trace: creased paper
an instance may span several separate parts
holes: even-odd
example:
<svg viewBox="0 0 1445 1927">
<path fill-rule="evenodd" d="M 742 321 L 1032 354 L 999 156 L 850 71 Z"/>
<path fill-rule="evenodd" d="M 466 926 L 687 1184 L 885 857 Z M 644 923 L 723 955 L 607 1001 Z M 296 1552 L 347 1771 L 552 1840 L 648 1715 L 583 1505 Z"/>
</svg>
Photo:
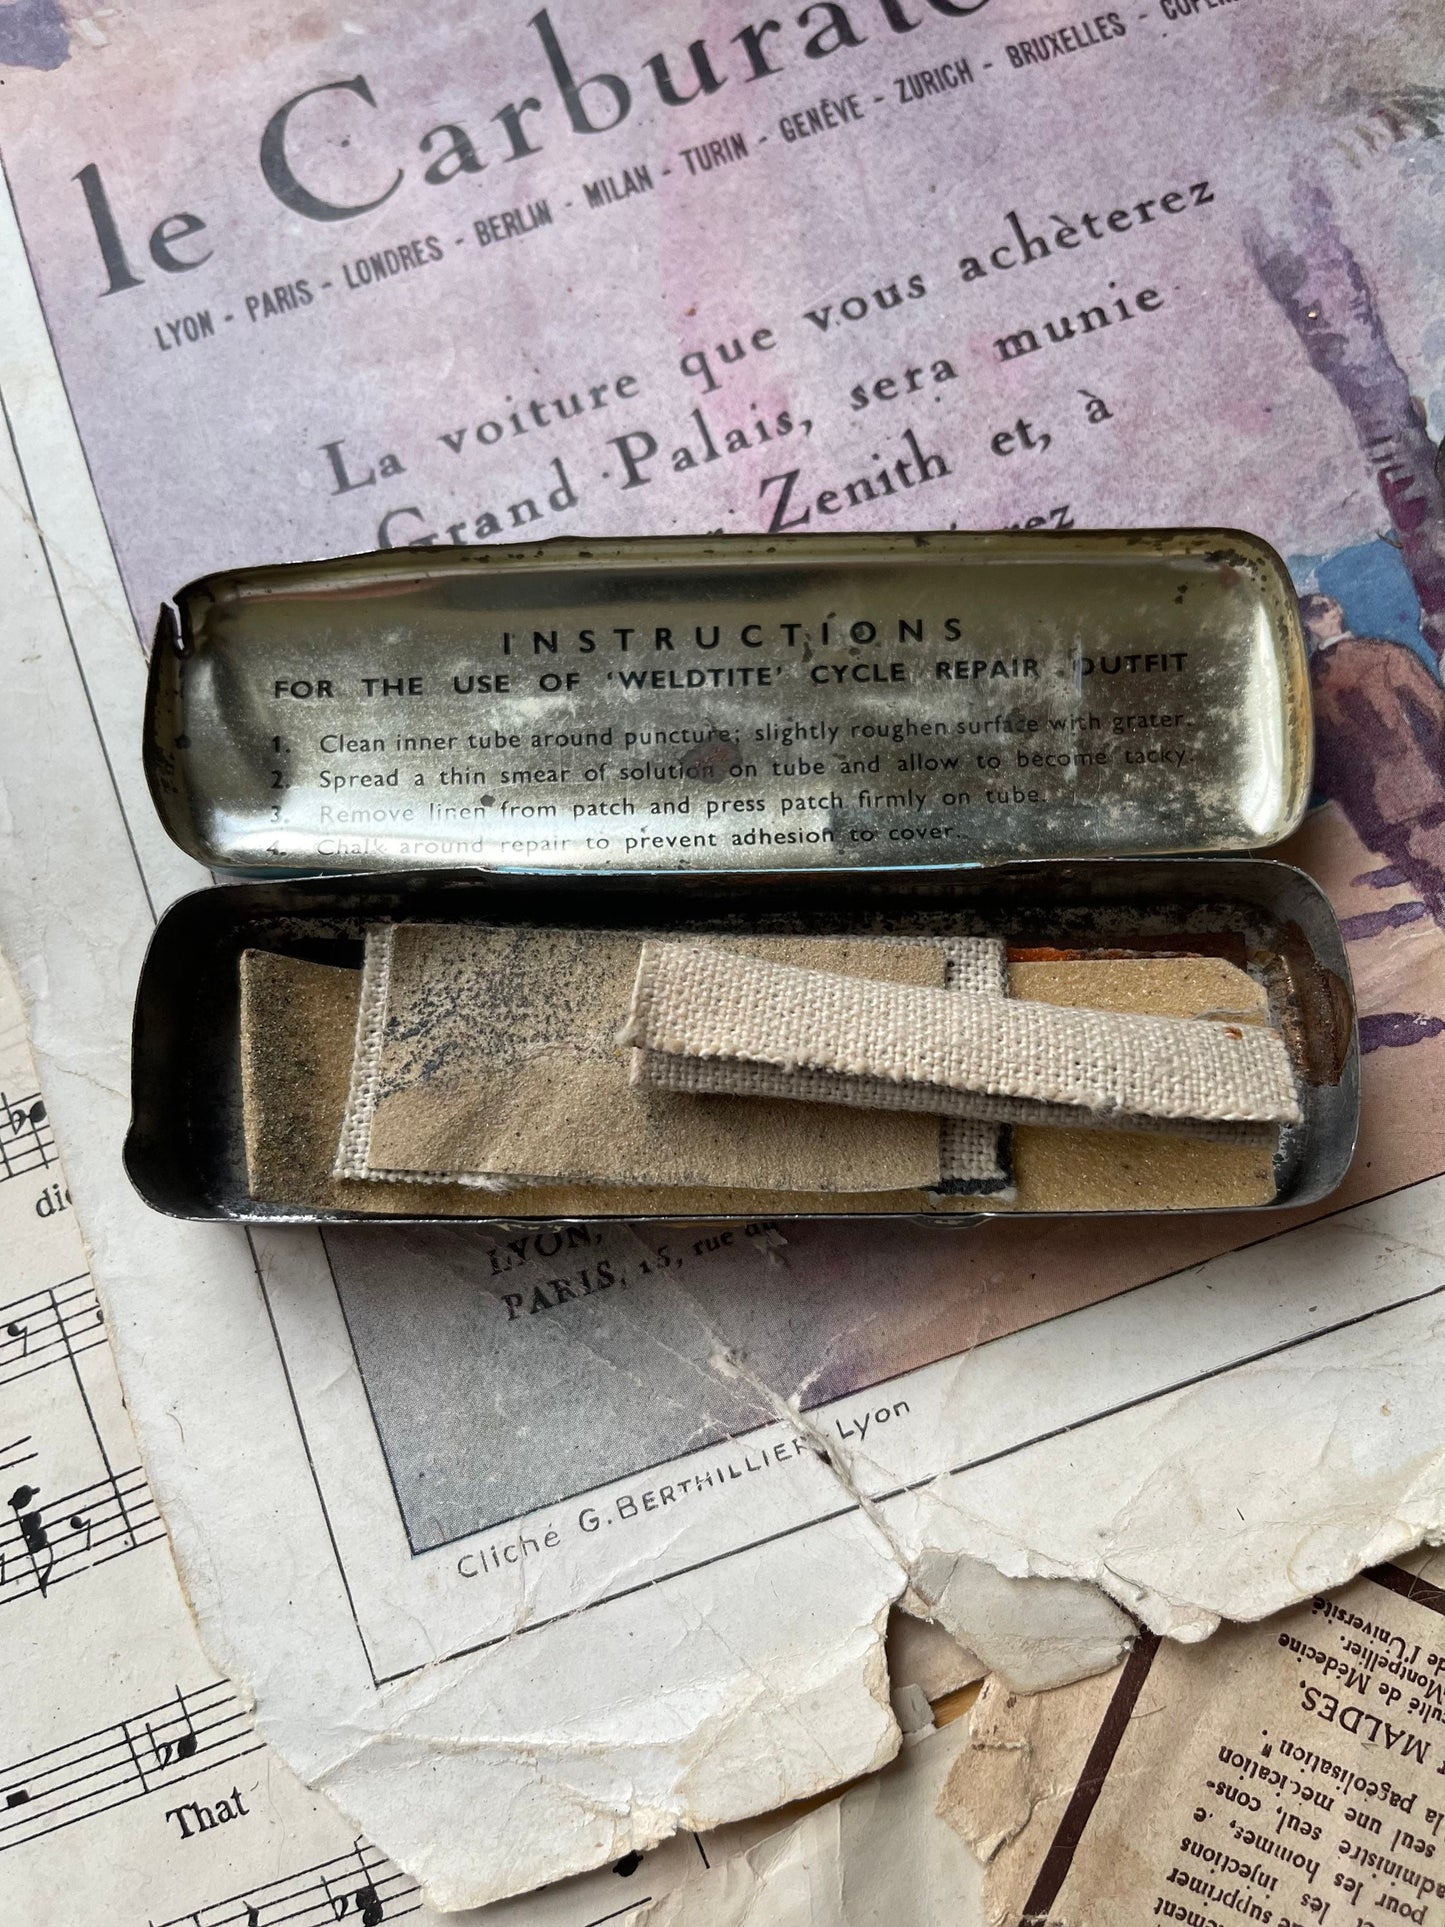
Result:
<svg viewBox="0 0 1445 1927">
<path fill-rule="evenodd" d="M 915 1736 L 889 1768 L 813 1812 L 751 1844 L 726 1854 L 727 1834 L 705 1843 L 719 1864 L 693 1875 L 663 1898 L 626 1916 L 628 1927 L 820 1927 L 981 1927 L 981 1869 L 939 1807 L 951 1771 L 966 1754 L 966 1720 Z"/>
</svg>

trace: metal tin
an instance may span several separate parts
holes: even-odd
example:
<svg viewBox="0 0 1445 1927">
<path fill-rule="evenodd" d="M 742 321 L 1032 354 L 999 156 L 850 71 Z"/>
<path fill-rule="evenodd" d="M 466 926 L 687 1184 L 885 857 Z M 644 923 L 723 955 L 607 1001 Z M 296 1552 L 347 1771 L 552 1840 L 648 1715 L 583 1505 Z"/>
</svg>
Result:
<svg viewBox="0 0 1445 1927">
<path fill-rule="evenodd" d="M 1348 963 L 1329 902 L 1298 870 L 1237 856 L 1288 835 L 1308 802 L 1311 752 L 1307 663 L 1294 595 L 1282 561 L 1257 538 L 1227 531 L 670 539 L 548 543 L 527 549 L 415 550 L 220 574 L 189 586 L 161 616 L 146 706 L 145 766 L 160 816 L 176 842 L 211 866 L 256 878 L 182 899 L 161 919 L 138 986 L 127 1170 L 148 1204 L 184 1218 L 343 1222 L 357 1214 L 259 1204 L 247 1195 L 240 1077 L 238 969 L 248 947 L 357 967 L 367 923 L 403 918 L 755 933 L 991 934 L 1070 950 L 1206 949 L 1234 958 L 1261 980 L 1299 1071 L 1305 1117 L 1280 1143 L 1273 1209 L 1317 1202 L 1349 1166 L 1359 1112 L 1359 1071 Z"/>
<path fill-rule="evenodd" d="M 1203 532 L 552 541 L 526 550 L 405 551 L 212 576 L 182 591 L 153 653 L 145 762 L 159 813 L 176 841 L 209 865 L 244 872 L 476 867 L 589 872 L 949 867 L 1029 857 L 1252 849 L 1277 841 L 1296 824 L 1308 797 L 1310 746 L 1307 663 L 1293 592 L 1280 558 L 1253 536 Z"/>
<path fill-rule="evenodd" d="M 575 924 L 688 931 L 955 933 L 1005 931 L 1018 943 L 1083 949 L 1196 947 L 1238 958 L 1268 985 L 1272 1018 L 1290 1043 L 1300 1074 L 1305 1123 L 1287 1132 L 1277 1164 L 1277 1207 L 1312 1204 L 1336 1186 L 1350 1162 L 1358 1119 L 1359 1071 L 1347 961 L 1335 918 L 1317 885 L 1290 866 L 1256 859 L 1122 859 L 1031 863 L 954 871 L 673 878 L 667 884 L 621 875 L 536 878 L 426 873 L 246 883 L 192 894 L 161 919 L 141 976 L 134 1036 L 133 1120 L 125 1151 L 127 1171 L 148 1204 L 174 1215 L 203 1219 L 348 1221 L 354 1214 L 299 1212 L 257 1203 L 247 1195 L 239 1067 L 238 966 L 246 947 L 283 950 L 320 962 L 359 966 L 364 926 L 388 918 Z"/>
</svg>

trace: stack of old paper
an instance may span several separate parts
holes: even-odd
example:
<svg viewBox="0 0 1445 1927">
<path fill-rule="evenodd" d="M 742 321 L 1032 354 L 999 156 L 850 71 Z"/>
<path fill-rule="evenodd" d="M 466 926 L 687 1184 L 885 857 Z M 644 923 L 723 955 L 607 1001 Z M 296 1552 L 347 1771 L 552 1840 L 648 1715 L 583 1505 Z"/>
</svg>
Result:
<svg viewBox="0 0 1445 1927">
<path fill-rule="evenodd" d="M 0 1913 L 52 1927 L 414 1917 L 474 1906 L 547 1927 L 613 1918 L 699 1852 L 689 1837 L 952 1744 L 949 1728 L 900 1754 L 887 1631 L 928 1615 L 1019 1690 L 1084 1682 L 1014 1706 L 994 1690 L 945 1807 L 996 1866 L 988 1910 L 1080 1919 L 1389 1920 L 1438 1914 L 1434 1607 L 1391 1582 L 1326 1596 L 1445 1533 L 1439 1385 L 1445 1261 L 1445 952 L 1441 850 L 1441 17 L 1413 0 L 1294 9 L 1169 4 L 1072 21 L 1008 0 L 973 9 L 864 3 L 717 23 L 702 7 L 275 7 L 243 0 L 180 9 L 1 8 L 0 643 L 0 931 L 31 1016 L 38 1073 L 4 1072 L 0 1116 L 20 1166 L 43 1100 L 63 1164 L 6 1179 L 30 1227 L 79 1226 L 120 1376 L 105 1393 L 75 1314 L 76 1255 L 17 1276 L 2 1317 L 7 1749 L 0 1778 Z M 145 1210 L 123 1180 L 132 988 L 157 912 L 208 879 L 159 829 L 141 763 L 144 651 L 160 600 L 208 569 L 394 544 L 688 530 L 1137 525 L 1246 525 L 1290 558 L 1315 650 L 1321 804 L 1288 852 L 1326 885 L 1344 922 L 1363 1015 L 1365 1134 L 1347 1189 L 1314 1218 L 874 1228 L 755 1220 L 727 1229 L 187 1226 Z M 878 1782 L 726 1876 L 739 1894 L 777 1870 L 854 1927 L 873 1871 L 892 1857 L 859 1816 L 895 1797 Z M 1004 683 L 989 736 L 960 744 L 959 787 L 1025 784 Z M 880 738 L 848 751 L 902 791 L 920 744 Z M 969 1863 L 940 1854 L 944 1918 L 967 1918 Z M 502 729 L 472 662 L 456 664 L 478 704 L 458 736 Z M 1167 812 L 1170 770 L 1143 760 L 1129 778 Z M 941 1773 L 899 1802 L 920 1838 Z M 294 699 L 294 729 L 330 728 L 317 696 Z M 100 1497 L 127 1553 L 101 1564 Z M 509 674 L 549 673 L 524 636 Z M 786 700 L 811 725 L 806 674 Z M 160 1600 L 168 1542 L 182 1583 Z M 1273 1656 L 1261 1694 L 1248 1641 Z"/>
</svg>

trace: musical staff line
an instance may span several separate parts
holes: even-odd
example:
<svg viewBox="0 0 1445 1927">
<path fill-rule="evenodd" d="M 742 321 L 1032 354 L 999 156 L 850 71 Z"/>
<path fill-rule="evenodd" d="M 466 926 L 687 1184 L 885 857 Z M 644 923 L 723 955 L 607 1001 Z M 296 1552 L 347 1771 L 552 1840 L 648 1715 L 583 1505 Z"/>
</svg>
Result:
<svg viewBox="0 0 1445 1927">
<path fill-rule="evenodd" d="M 0 1527 L 0 1606 L 38 1592 L 43 1597 L 58 1582 L 163 1538 L 165 1530 L 142 1468 L 135 1466 L 35 1506 L 42 1488 L 23 1484 L 8 1495 L 9 1518 Z"/>
<path fill-rule="evenodd" d="M 178 1688 L 172 1698 L 129 1718 L 0 1768 L 0 1852 L 66 1828 L 258 1751 L 263 1745 L 230 1685 L 218 1680 L 188 1693 Z"/>
<path fill-rule="evenodd" d="M 53 1287 L 43 1289 L 0 1306 L 0 1385 L 8 1384 L 107 1343 L 104 1322 L 92 1281 L 84 1272 Z"/>
<path fill-rule="evenodd" d="M 203 1908 L 160 1922 L 149 1921 L 148 1927 L 329 1927 L 330 1923 L 353 1921 L 357 1927 L 376 1927 L 420 1911 L 423 1899 L 415 1882 L 378 1851 L 358 1838 L 350 1852 L 325 1860 L 263 1885 L 247 1888 Z"/>
<path fill-rule="evenodd" d="M 35 1170 L 49 1168 L 56 1160 L 55 1143 L 45 1104 L 38 1091 L 17 1099 L 0 1090 L 0 1183 Z"/>
<path fill-rule="evenodd" d="M 32 1446 L 32 1436 L 28 1434 L 0 1446 L 0 1475 L 15 1469 L 20 1465 L 35 1460 L 39 1454 L 32 1449 L 25 1449 Z"/>
</svg>

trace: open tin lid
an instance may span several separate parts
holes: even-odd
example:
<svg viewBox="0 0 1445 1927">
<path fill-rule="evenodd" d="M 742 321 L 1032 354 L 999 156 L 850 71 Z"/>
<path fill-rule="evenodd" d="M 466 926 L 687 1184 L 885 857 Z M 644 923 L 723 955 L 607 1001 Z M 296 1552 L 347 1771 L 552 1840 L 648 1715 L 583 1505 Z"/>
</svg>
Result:
<svg viewBox="0 0 1445 1927">
<path fill-rule="evenodd" d="M 1311 741 L 1307 663 L 1294 593 L 1281 559 L 1259 539 L 1230 530 L 1062 534 L 963 534 L 559 540 L 524 548 L 413 549 L 215 574 L 188 586 L 162 614 L 147 698 L 145 761 L 153 798 L 172 838 L 210 866 L 245 872 L 453 869 L 694 871 L 981 864 L 1019 858 L 1241 851 L 1272 844 L 1296 826 L 1309 795 Z"/>
</svg>

